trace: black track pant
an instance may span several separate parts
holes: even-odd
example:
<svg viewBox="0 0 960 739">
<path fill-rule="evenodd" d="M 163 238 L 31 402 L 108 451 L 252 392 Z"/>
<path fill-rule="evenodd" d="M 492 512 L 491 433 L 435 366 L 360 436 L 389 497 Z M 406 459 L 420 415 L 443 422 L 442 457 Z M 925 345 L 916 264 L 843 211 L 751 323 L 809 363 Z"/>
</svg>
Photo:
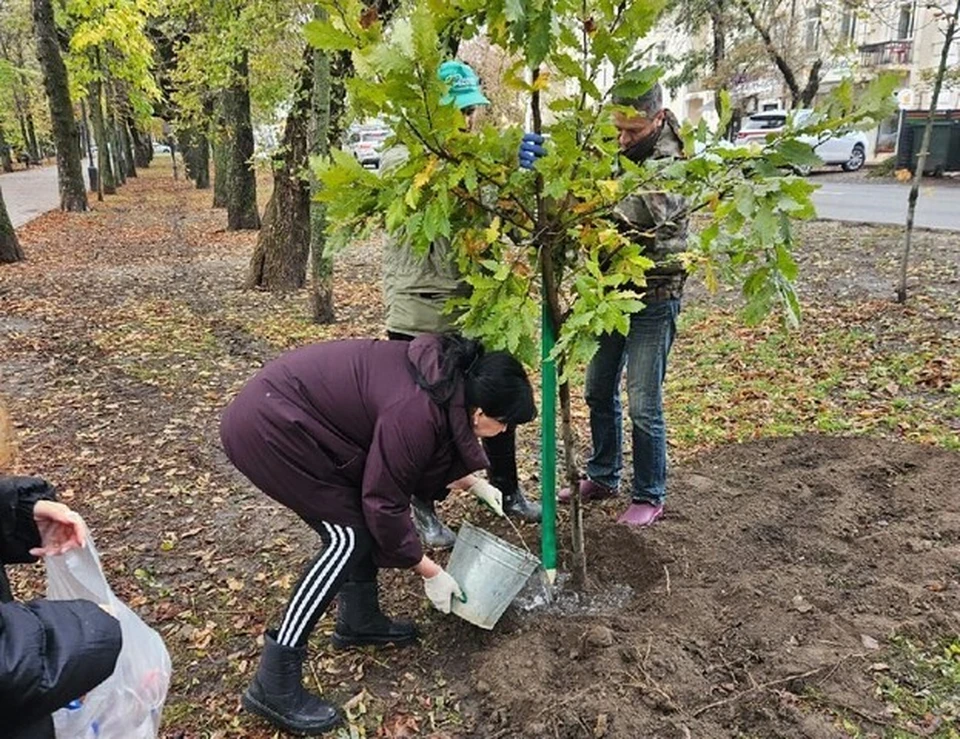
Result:
<svg viewBox="0 0 960 739">
<path fill-rule="evenodd" d="M 372 557 L 373 543 L 367 530 L 320 521 L 310 523 L 322 539 L 324 546 L 317 556 L 308 564 L 292 594 L 284 613 L 276 638 L 279 644 L 289 647 L 300 647 L 305 645 L 313 629 L 345 581 L 375 581 L 378 572 Z"/>
</svg>

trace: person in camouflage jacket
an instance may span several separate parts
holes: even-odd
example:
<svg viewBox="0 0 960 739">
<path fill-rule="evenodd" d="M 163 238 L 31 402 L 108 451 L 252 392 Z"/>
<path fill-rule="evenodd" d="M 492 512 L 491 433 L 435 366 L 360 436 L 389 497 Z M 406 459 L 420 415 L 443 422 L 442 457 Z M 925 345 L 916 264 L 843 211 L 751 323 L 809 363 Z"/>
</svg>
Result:
<svg viewBox="0 0 960 739">
<path fill-rule="evenodd" d="M 636 287 L 647 307 L 631 316 L 627 336 L 616 332 L 600 336 L 598 350 L 587 369 L 585 398 L 589 408 L 593 451 L 579 488 L 583 500 L 598 499 L 617 495 L 623 465 L 620 381 L 625 367 L 632 432 L 633 460 L 632 502 L 618 521 L 631 526 L 649 526 L 662 515 L 666 490 L 667 458 L 662 388 L 676 331 L 686 273 L 679 255 L 686 250 L 688 237 L 688 204 L 682 196 L 654 190 L 626 196 L 613 211 L 619 229 L 644 247 L 644 254 L 656 263 L 648 273 L 646 285 Z M 615 114 L 622 156 L 638 164 L 649 159 L 682 157 L 682 145 L 675 116 L 663 107 L 661 87 L 657 85 L 640 98 L 614 101 L 635 110 L 636 114 Z M 560 501 L 569 501 L 570 489 L 561 491 Z"/>
<path fill-rule="evenodd" d="M 457 316 L 447 312 L 446 307 L 451 299 L 469 297 L 471 288 L 463 279 L 451 255 L 449 240 L 438 235 L 425 255 L 416 254 L 409 244 L 390 239 L 383 250 L 383 290 L 386 313 L 386 329 L 389 339 L 409 341 L 424 334 L 455 331 Z M 528 522 L 540 522 L 541 508 L 538 502 L 527 499 L 519 482 L 516 455 L 516 429 L 508 428 L 504 433 L 484 440 L 484 448 L 490 462 L 488 476 L 491 484 L 502 491 L 504 512 L 509 516 Z M 449 60 L 440 65 L 437 76 L 449 86 L 449 93 L 441 100 L 445 104 L 456 105 L 465 116 L 468 130 L 473 130 L 479 109 L 491 105 L 483 93 L 479 77 L 469 65 L 457 60 Z M 433 549 L 449 549 L 455 544 L 456 536 L 437 515 L 435 501 L 414 496 L 412 506 L 416 526 L 424 544 Z M 403 146 L 397 146 L 385 151 L 379 168 L 384 173 L 403 164 L 410 154 Z"/>
</svg>

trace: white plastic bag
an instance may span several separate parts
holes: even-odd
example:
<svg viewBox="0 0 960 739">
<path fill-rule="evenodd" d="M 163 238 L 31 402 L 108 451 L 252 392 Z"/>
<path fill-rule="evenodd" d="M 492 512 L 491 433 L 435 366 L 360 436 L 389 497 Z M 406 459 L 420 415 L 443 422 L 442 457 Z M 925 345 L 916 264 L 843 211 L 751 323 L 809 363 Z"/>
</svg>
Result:
<svg viewBox="0 0 960 739">
<path fill-rule="evenodd" d="M 128 607 L 115 596 L 106 580 L 98 555 L 88 531 L 86 547 L 45 558 L 47 577 L 47 597 L 52 600 L 84 599 L 109 607 L 111 613 L 120 621 L 123 643 L 114 674 L 86 695 L 53 714 L 57 739 L 155 739 L 158 733 L 162 709 L 167 693 L 172 670 L 169 654 L 159 634 L 148 626 Z"/>
</svg>

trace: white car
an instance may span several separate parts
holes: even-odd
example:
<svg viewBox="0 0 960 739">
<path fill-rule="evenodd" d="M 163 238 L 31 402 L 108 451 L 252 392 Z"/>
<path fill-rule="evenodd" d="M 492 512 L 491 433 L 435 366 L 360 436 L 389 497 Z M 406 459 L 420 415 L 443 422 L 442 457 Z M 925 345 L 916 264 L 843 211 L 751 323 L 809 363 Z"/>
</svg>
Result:
<svg viewBox="0 0 960 739">
<path fill-rule="evenodd" d="M 800 140 L 811 145 L 824 164 L 841 166 L 844 171 L 852 172 L 861 169 L 866 161 L 867 139 L 863 131 L 852 131 L 842 135 L 826 137 L 821 141 L 812 136 L 800 136 Z M 781 110 L 759 112 L 744 119 L 742 126 L 736 137 L 736 144 L 763 143 L 767 135 L 779 133 L 785 126 L 789 112 Z M 802 126 L 814 111 L 800 108 L 792 113 L 796 125 Z"/>
<path fill-rule="evenodd" d="M 379 167 L 382 148 L 391 131 L 384 128 L 363 128 L 349 133 L 345 148 L 363 167 L 370 167 L 375 169 Z"/>
<path fill-rule="evenodd" d="M 152 146 L 154 155 L 166 154 L 170 154 L 170 146 L 167 144 L 159 142 L 154 142 Z"/>
</svg>

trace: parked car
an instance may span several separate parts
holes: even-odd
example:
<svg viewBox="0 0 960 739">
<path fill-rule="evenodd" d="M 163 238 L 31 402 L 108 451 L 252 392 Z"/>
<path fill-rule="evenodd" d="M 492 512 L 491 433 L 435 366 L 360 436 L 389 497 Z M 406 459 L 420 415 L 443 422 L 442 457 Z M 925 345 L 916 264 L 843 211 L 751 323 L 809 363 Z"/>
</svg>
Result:
<svg viewBox="0 0 960 739">
<path fill-rule="evenodd" d="M 171 150 L 169 145 L 165 143 L 159 142 L 154 142 L 152 146 L 154 155 L 169 154 Z"/>
<path fill-rule="evenodd" d="M 852 172 L 861 169 L 866 162 L 867 139 L 863 131 L 852 131 L 842 135 L 832 136 L 820 141 L 814 136 L 802 136 L 798 138 L 811 145 L 825 165 L 841 166 L 844 171 Z M 788 111 L 777 110 L 757 113 L 745 118 L 736 138 L 736 143 L 741 144 L 754 142 L 762 143 L 768 134 L 778 134 L 787 123 Z M 796 125 L 801 126 L 814 112 L 808 109 L 799 109 L 792 113 Z"/>
<path fill-rule="evenodd" d="M 349 132 L 345 148 L 362 166 L 375 169 L 379 168 L 381 154 L 384 143 L 390 134 L 390 130 L 385 128 L 361 128 Z"/>
</svg>

